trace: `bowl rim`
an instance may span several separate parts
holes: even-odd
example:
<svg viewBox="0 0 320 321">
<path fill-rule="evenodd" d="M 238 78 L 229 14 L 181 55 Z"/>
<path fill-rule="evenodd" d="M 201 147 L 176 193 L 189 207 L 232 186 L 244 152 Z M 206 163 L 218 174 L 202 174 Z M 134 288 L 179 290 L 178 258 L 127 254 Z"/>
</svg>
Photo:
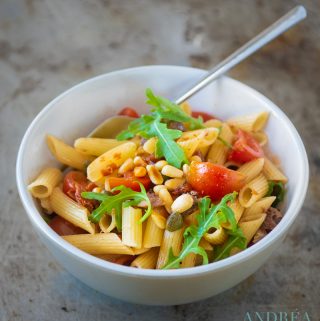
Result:
<svg viewBox="0 0 320 321">
<path fill-rule="evenodd" d="M 270 100 L 258 91 L 239 81 L 229 77 L 223 76 L 226 80 L 230 82 L 269 105 L 270 109 L 285 122 L 287 126 L 297 143 L 303 168 L 303 182 L 297 187 L 299 191 L 288 207 L 286 214 L 274 230 L 256 244 L 237 254 L 220 261 L 200 266 L 181 269 L 169 270 L 157 270 L 139 269 L 131 267 L 123 266 L 106 261 L 91 255 L 73 246 L 53 231 L 43 219 L 39 219 L 39 211 L 34 210 L 34 206 L 28 197 L 28 191 L 23 182 L 22 175 L 23 154 L 24 154 L 29 136 L 33 129 L 46 113 L 54 107 L 56 103 L 73 93 L 73 91 L 101 79 L 112 77 L 116 75 L 138 72 L 155 72 L 160 69 L 165 69 L 188 70 L 204 74 L 206 70 L 190 67 L 170 65 L 151 65 L 122 69 L 99 75 L 81 82 L 65 91 L 49 102 L 38 114 L 33 120 L 26 131 L 22 139 L 17 156 L 16 167 L 16 179 L 18 190 L 22 203 L 33 226 L 41 236 L 45 237 L 66 253 L 72 256 L 79 261 L 88 264 L 105 271 L 132 277 L 148 278 L 152 279 L 193 277 L 219 271 L 226 268 L 239 264 L 252 258 L 257 254 L 270 246 L 279 239 L 284 237 L 286 232 L 293 223 L 299 213 L 304 201 L 307 190 L 309 178 L 309 165 L 306 151 L 302 141 L 295 127 L 283 111 Z"/>
</svg>

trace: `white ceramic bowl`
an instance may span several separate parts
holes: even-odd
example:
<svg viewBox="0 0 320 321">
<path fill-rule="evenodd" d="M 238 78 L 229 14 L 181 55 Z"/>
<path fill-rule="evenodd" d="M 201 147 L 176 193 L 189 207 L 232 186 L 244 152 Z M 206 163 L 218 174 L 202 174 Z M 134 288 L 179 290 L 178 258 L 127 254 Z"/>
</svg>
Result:
<svg viewBox="0 0 320 321">
<path fill-rule="evenodd" d="M 284 170 L 289 179 L 284 218 L 274 230 L 262 240 L 248 249 L 236 255 L 213 264 L 191 268 L 176 270 L 140 270 L 107 262 L 85 253 L 66 242 L 53 231 L 41 217 L 35 202 L 28 192 L 26 186 L 45 166 L 57 164 L 50 154 L 45 143 L 46 134 L 51 133 L 70 143 L 77 137 L 85 136 L 105 118 L 116 114 L 118 110 L 124 106 L 133 106 L 141 112 L 146 112 L 144 89 L 150 87 L 158 94 L 174 99 L 182 88 L 204 75 L 205 71 L 186 67 L 168 66 L 148 66 L 109 73 L 86 81 L 70 89 L 56 98 L 45 107 L 30 125 L 22 141 L 18 154 L 16 171 L 18 188 L 22 202 L 33 226 L 43 242 L 61 264 L 72 274 L 87 285 L 110 296 L 135 303 L 159 305 L 169 305 L 186 303 L 206 298 L 219 293 L 236 285 L 258 269 L 280 245 L 299 212 L 304 200 L 308 183 L 308 162 L 304 146 L 296 130 L 288 118 L 278 107 L 265 97 L 242 83 L 226 77 L 222 78 L 206 88 L 189 101 L 194 109 L 209 112 L 223 119 L 233 116 L 265 110 L 270 112 L 271 116 L 266 129 L 270 139 L 271 150 L 280 157 Z"/>
</svg>

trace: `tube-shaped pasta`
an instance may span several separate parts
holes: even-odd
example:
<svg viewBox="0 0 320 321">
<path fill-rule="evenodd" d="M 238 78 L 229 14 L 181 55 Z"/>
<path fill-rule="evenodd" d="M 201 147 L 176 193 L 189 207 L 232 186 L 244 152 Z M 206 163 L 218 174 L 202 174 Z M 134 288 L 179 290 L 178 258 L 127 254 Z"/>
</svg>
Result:
<svg viewBox="0 0 320 321">
<path fill-rule="evenodd" d="M 105 176 L 105 169 L 109 166 L 114 166 L 118 167 L 123 164 L 126 159 L 134 157 L 136 149 L 136 145 L 131 142 L 127 142 L 112 149 L 106 152 L 97 158 L 88 166 L 87 171 L 87 175 L 89 180 L 93 182 L 97 181 Z"/>
<path fill-rule="evenodd" d="M 63 192 L 59 187 L 55 187 L 50 197 L 50 203 L 53 211 L 60 216 L 71 223 L 83 229 L 92 234 L 96 233 L 95 232 L 95 225 L 88 220 L 89 211 L 84 207 L 80 205 L 74 201 L 65 194 Z"/>
<path fill-rule="evenodd" d="M 264 158 L 258 158 L 244 164 L 237 170 L 246 176 L 245 183 L 248 183 L 260 174 L 263 168 L 264 164 Z"/>
<path fill-rule="evenodd" d="M 132 249 L 125 245 L 123 243 L 117 234 L 113 233 L 99 233 L 97 234 L 83 234 L 63 236 L 64 239 L 76 247 L 90 254 L 98 255 L 103 254 L 124 254 L 133 255 Z"/>
<path fill-rule="evenodd" d="M 181 104 L 180 103 L 180 108 L 186 113 L 189 115 L 193 114 L 192 113 L 192 110 L 190 104 L 186 101 L 184 102 Z"/>
<path fill-rule="evenodd" d="M 211 233 L 205 233 L 204 235 L 204 239 L 210 243 L 214 245 L 217 245 L 222 244 L 227 240 L 228 236 L 228 235 L 224 229 L 225 228 L 220 227 L 220 228 Z"/>
<path fill-rule="evenodd" d="M 264 213 L 269 209 L 276 198 L 275 196 L 268 196 L 270 197 L 265 197 L 258 201 L 248 208 L 246 209 L 245 210 L 241 219 L 244 218 L 261 213 Z"/>
<path fill-rule="evenodd" d="M 52 214 L 53 212 L 49 197 L 45 198 L 40 198 L 40 204 L 41 206 L 44 210 L 46 214 Z"/>
<path fill-rule="evenodd" d="M 240 190 L 239 195 L 239 201 L 242 206 L 246 208 L 247 208 L 251 206 L 256 202 L 266 195 L 266 194 L 268 190 L 268 182 L 264 175 L 260 173 L 260 175 L 248 183 Z"/>
<path fill-rule="evenodd" d="M 240 203 L 238 198 L 233 202 L 229 202 L 228 206 L 231 208 L 234 214 L 236 221 L 236 222 L 240 222 L 239 221 L 242 216 L 244 212 L 244 208 Z M 231 227 L 232 226 L 228 223 L 222 223 L 221 226 L 227 229 L 230 229 Z"/>
<path fill-rule="evenodd" d="M 142 216 L 142 210 L 139 208 L 134 208 L 130 206 L 128 207 L 124 207 L 122 210 L 122 240 L 123 244 L 136 248 L 141 248 L 142 246 L 142 224 L 140 220 Z"/>
<path fill-rule="evenodd" d="M 267 121 L 269 116 L 269 112 L 260 112 L 260 113 L 243 116 L 239 116 L 230 119 L 226 122 L 232 126 L 251 132 L 256 132 L 261 131 L 264 127 Z"/>
<path fill-rule="evenodd" d="M 150 250 L 150 248 L 140 247 L 142 248 L 132 248 L 134 255 L 139 255 L 144 253 Z"/>
<path fill-rule="evenodd" d="M 262 131 L 258 131 L 260 132 L 253 132 L 252 135 L 256 140 L 259 144 L 261 146 L 265 146 L 268 142 L 268 137 L 266 133 Z"/>
<path fill-rule="evenodd" d="M 123 141 L 119 141 L 115 139 L 99 138 L 87 137 L 83 137 L 85 138 L 78 138 L 74 143 L 74 147 L 79 151 L 85 154 L 90 155 L 99 156 L 111 149 L 120 145 L 124 143 Z"/>
<path fill-rule="evenodd" d="M 260 213 L 260 215 L 257 215 L 255 219 L 253 220 L 242 222 L 239 223 L 239 227 L 240 227 L 243 233 L 246 238 L 248 243 L 249 243 L 260 227 L 264 221 L 266 217 L 266 214 L 264 213 Z"/>
<path fill-rule="evenodd" d="M 184 151 L 184 152 L 189 159 L 194 153 L 198 147 L 201 141 L 202 137 L 200 136 L 197 137 L 194 137 L 187 140 L 179 141 L 178 142 L 178 143 Z"/>
<path fill-rule="evenodd" d="M 63 164 L 80 170 L 84 170 L 87 165 L 92 162 L 94 158 L 90 156 L 84 154 L 78 151 L 74 148 L 72 146 L 68 145 L 61 140 L 57 138 L 52 135 L 47 135 L 47 144 L 52 154 L 57 160 Z"/>
<path fill-rule="evenodd" d="M 183 268 L 194 267 L 196 265 L 197 255 L 197 254 L 191 252 L 191 253 L 188 254 L 182 261 L 180 267 Z"/>
<path fill-rule="evenodd" d="M 209 161 L 216 164 L 222 165 L 226 162 L 228 150 L 228 146 L 225 145 L 227 144 L 231 144 L 233 139 L 233 134 L 228 124 L 224 123 L 223 123 L 220 134 L 219 136 L 220 140 L 218 139 L 213 143 L 208 152 L 207 157 L 208 161 Z"/>
<path fill-rule="evenodd" d="M 159 247 L 155 247 L 142 254 L 139 255 L 131 264 L 132 267 L 147 269 L 155 269 L 157 262 L 159 250 Z"/>
<path fill-rule="evenodd" d="M 287 177 L 277 168 L 275 164 L 270 161 L 269 159 L 265 158 L 264 166 L 263 168 L 263 172 L 267 179 L 268 180 L 279 181 L 285 183 L 288 181 Z"/>
<path fill-rule="evenodd" d="M 32 183 L 28 185 L 28 189 L 32 195 L 36 198 L 46 198 L 50 196 L 52 192 L 54 187 L 58 185 L 62 178 L 62 174 L 60 170 L 56 168 L 45 168 L 39 175 Z"/>
<path fill-rule="evenodd" d="M 110 233 L 116 226 L 116 222 L 115 213 L 113 209 L 111 215 L 107 214 L 103 215 L 99 222 L 99 226 L 102 232 L 106 233 Z"/>
<path fill-rule="evenodd" d="M 180 138 L 178 139 L 178 143 L 181 142 L 190 140 L 194 138 L 196 138 L 200 139 L 200 142 L 198 146 L 199 148 L 211 145 L 216 139 L 218 135 L 219 131 L 217 128 L 212 127 L 208 127 L 208 128 L 189 131 L 184 132 Z"/>
<path fill-rule="evenodd" d="M 174 255 L 178 255 L 182 245 L 184 228 L 172 232 L 165 230 L 163 237 L 162 243 L 160 249 L 159 255 L 156 268 L 159 269 L 163 266 L 164 266 L 168 258 L 170 249 L 172 249 Z"/>
<path fill-rule="evenodd" d="M 162 242 L 164 231 L 162 224 L 159 228 L 159 224 L 156 223 L 157 218 L 154 218 L 155 214 L 153 214 L 147 219 L 146 228 L 144 234 L 143 243 L 143 247 L 148 248 L 160 246 Z"/>
<path fill-rule="evenodd" d="M 211 119 L 209 120 L 205 122 L 204 121 L 204 126 L 207 127 L 211 127 L 218 128 L 222 126 L 222 122 L 220 120 L 216 119 Z"/>
</svg>

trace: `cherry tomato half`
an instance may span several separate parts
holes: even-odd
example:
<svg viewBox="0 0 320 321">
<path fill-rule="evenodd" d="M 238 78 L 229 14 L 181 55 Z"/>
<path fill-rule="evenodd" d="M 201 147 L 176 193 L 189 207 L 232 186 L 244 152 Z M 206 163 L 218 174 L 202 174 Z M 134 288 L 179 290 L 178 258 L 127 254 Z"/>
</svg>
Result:
<svg viewBox="0 0 320 321">
<path fill-rule="evenodd" d="M 58 234 L 62 236 L 65 235 L 83 234 L 87 233 L 86 231 L 74 225 L 63 218 L 59 216 L 56 216 L 50 221 L 49 226 Z"/>
<path fill-rule="evenodd" d="M 115 187 L 123 185 L 135 191 L 140 191 L 140 186 L 138 182 L 140 182 L 143 186 L 144 184 L 145 189 L 148 190 L 151 184 L 151 181 L 148 176 L 142 177 L 135 177 L 132 172 L 125 172 L 123 177 L 109 177 L 108 180 L 109 185 L 111 189 Z"/>
<path fill-rule="evenodd" d="M 200 118 L 201 116 L 204 122 L 205 122 L 211 119 L 215 119 L 217 118 L 207 113 L 203 112 L 201 112 L 193 111 L 192 113 L 192 117 L 197 118 L 200 116 Z"/>
<path fill-rule="evenodd" d="M 237 135 L 237 137 L 233 145 L 233 147 L 229 155 L 228 159 L 239 163 L 245 163 L 257 158 L 263 157 L 264 154 L 262 149 L 258 142 L 255 139 L 251 134 L 242 130 L 238 130 Z"/>
<path fill-rule="evenodd" d="M 90 211 L 92 211 L 97 204 L 97 202 L 93 200 L 88 200 L 81 197 L 81 193 L 87 191 L 92 191 L 92 189 L 97 186 L 96 185 L 88 180 L 85 175 L 81 172 L 77 171 L 71 171 L 64 176 L 63 187 L 63 192 L 71 198 L 81 205 L 86 207 Z"/>
<path fill-rule="evenodd" d="M 121 115 L 135 118 L 139 118 L 140 117 L 138 113 L 137 114 L 136 110 L 130 107 L 126 107 L 122 109 L 118 114 L 119 115 Z"/>
<path fill-rule="evenodd" d="M 223 166 L 214 164 L 209 162 L 192 162 L 190 165 L 190 169 L 187 178 L 188 183 L 202 196 L 209 196 L 213 201 L 217 201 L 221 199 L 225 194 L 231 193 L 235 191 L 239 191 L 244 185 L 245 177 L 242 173 L 235 171 L 229 169 Z"/>
</svg>

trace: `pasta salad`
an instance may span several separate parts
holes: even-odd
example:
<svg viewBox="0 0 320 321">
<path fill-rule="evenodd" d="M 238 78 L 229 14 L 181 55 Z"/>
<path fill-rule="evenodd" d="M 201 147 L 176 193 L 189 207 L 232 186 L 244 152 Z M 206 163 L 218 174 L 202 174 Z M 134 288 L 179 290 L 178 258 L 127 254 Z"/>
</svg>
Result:
<svg viewBox="0 0 320 321">
<path fill-rule="evenodd" d="M 279 168 L 279 164 L 267 150 L 268 138 L 263 130 L 270 116 L 265 112 L 232 118 L 224 121 L 202 112 L 193 112 L 189 103 L 185 102 L 179 106 L 147 89 L 147 104 L 151 106 L 149 114 L 140 116 L 133 108 L 127 107 L 120 112 L 118 117 L 131 117 L 129 125 L 114 138 L 106 137 L 79 137 L 72 147 L 53 135 L 47 135 L 47 145 L 53 155 L 65 168 L 45 168 L 28 186 L 29 191 L 39 202 L 43 210 L 43 216 L 53 230 L 74 246 L 90 254 L 111 262 L 138 268 L 153 269 L 187 268 L 218 261 L 244 250 L 261 239 L 278 224 L 282 216 L 279 206 L 283 200 L 287 178 Z"/>
</svg>

